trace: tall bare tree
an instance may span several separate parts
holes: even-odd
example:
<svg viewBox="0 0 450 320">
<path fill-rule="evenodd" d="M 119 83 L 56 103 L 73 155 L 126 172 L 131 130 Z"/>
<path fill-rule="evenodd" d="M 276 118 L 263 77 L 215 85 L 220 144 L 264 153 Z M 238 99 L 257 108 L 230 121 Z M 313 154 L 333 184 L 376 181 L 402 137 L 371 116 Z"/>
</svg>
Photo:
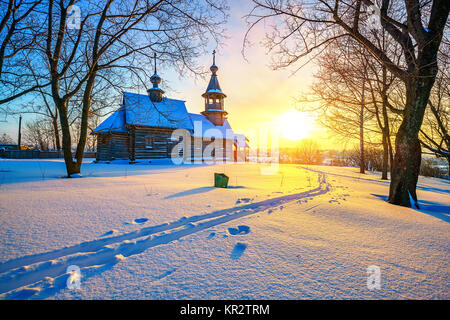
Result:
<svg viewBox="0 0 450 320">
<path fill-rule="evenodd" d="M 416 191 L 421 159 L 421 147 L 418 136 L 430 95 L 438 70 L 437 56 L 440 48 L 450 9 L 450 2 L 446 0 L 421 1 L 417 0 L 393 1 L 389 0 L 373 1 L 368 0 L 346 1 L 341 0 L 293 1 L 253 0 L 255 6 L 248 16 L 250 24 L 249 30 L 262 21 L 271 19 L 274 25 L 274 31 L 268 37 L 267 45 L 270 50 L 275 50 L 279 58 L 277 67 L 285 67 L 297 62 L 306 55 L 316 53 L 331 42 L 339 38 L 351 37 L 355 40 L 379 61 L 405 85 L 406 99 L 402 113 L 402 121 L 396 136 L 394 161 L 388 201 L 393 204 L 411 206 L 411 196 L 417 206 L 417 195 Z M 377 31 L 371 27 L 368 17 L 377 11 L 381 25 L 389 36 L 388 40 L 399 46 L 402 51 L 402 60 L 394 60 L 389 51 L 384 51 L 377 40 Z"/>
<path fill-rule="evenodd" d="M 41 21 L 44 21 L 44 29 L 36 27 L 37 33 L 33 54 L 28 65 L 23 61 L 10 70 L 19 73 L 26 70 L 34 75 L 40 83 L 49 83 L 48 87 L 43 88 L 44 93 L 38 91 L 41 85 L 34 89 L 43 97 L 49 97 L 57 111 L 62 138 L 62 147 L 68 176 L 80 173 L 83 156 L 86 145 L 90 117 L 99 110 L 91 109 L 96 100 L 95 94 L 100 94 L 98 88 L 103 88 L 107 91 L 126 87 L 129 83 L 128 79 L 134 78 L 147 85 L 150 58 L 156 51 L 160 60 L 180 72 L 186 71 L 198 74 L 202 71 L 195 65 L 195 58 L 204 52 L 210 38 L 218 42 L 222 39 L 222 25 L 227 17 L 227 7 L 225 1 L 195 0 L 191 1 L 173 0 L 106 0 L 100 1 L 48 0 L 41 3 L 45 10 L 39 11 Z M 73 141 L 77 143 L 75 157 L 72 156 Z M 73 123 L 77 123 L 77 130 L 70 130 Z M 73 16 L 79 8 L 82 15 Z"/>
<path fill-rule="evenodd" d="M 330 45 L 316 62 L 320 69 L 315 75 L 316 80 L 311 86 L 313 96 L 312 100 L 318 101 L 320 105 L 319 109 L 321 113 L 321 123 L 331 131 L 347 141 L 359 140 L 359 161 L 360 172 L 364 174 L 367 163 L 365 156 L 365 145 L 377 140 L 378 132 L 374 118 L 373 101 L 375 97 L 372 89 L 373 76 L 369 69 L 371 63 L 370 56 L 350 41 L 346 43 L 338 42 Z"/>
<path fill-rule="evenodd" d="M 450 136 L 449 132 L 450 122 L 450 91 L 449 78 L 443 75 L 437 79 L 436 84 L 431 95 L 429 102 L 429 107 L 425 115 L 425 119 L 422 127 L 420 131 L 420 139 L 423 146 L 428 152 L 437 156 L 437 157 L 446 159 L 448 167 L 448 173 L 450 176 Z"/>
</svg>

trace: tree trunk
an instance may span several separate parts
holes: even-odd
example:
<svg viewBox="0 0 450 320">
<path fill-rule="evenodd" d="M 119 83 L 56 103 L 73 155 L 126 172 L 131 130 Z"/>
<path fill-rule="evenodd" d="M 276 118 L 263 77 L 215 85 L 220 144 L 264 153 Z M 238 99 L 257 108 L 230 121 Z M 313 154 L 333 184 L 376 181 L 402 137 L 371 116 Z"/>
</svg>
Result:
<svg viewBox="0 0 450 320">
<path fill-rule="evenodd" d="M 403 124 L 400 128 L 396 138 L 396 148 L 393 166 L 390 188 L 389 198 L 388 202 L 394 204 L 409 207 L 411 206 L 410 196 L 414 200 L 417 207 L 417 199 L 416 188 L 420 169 L 421 159 L 421 148 L 419 140 L 412 131 L 408 131 Z"/>
<path fill-rule="evenodd" d="M 55 143 L 55 147 L 58 151 L 61 150 L 61 145 L 59 131 L 57 119 L 57 115 L 56 117 L 52 117 L 52 122 L 54 133 Z"/>
<path fill-rule="evenodd" d="M 410 198 L 412 198 L 416 207 L 418 207 L 416 189 L 420 169 L 421 159 L 421 147 L 418 135 L 423 119 L 424 114 L 435 77 L 430 77 L 428 72 L 428 77 L 413 76 L 406 82 L 406 102 L 404 112 L 404 117 L 397 134 L 395 144 L 395 153 L 392 172 L 388 203 L 409 207 L 411 206 Z"/>
<path fill-rule="evenodd" d="M 87 136 L 89 115 L 91 105 L 92 91 L 94 86 L 97 69 L 95 66 L 94 69 L 87 81 L 83 96 L 83 100 L 80 129 L 79 138 L 75 157 L 76 159 L 76 164 L 79 170 L 80 170 L 84 154 L 84 150 L 86 145 L 87 140 Z"/>
<path fill-rule="evenodd" d="M 448 172 L 447 170 L 447 175 L 450 181 L 450 156 L 448 156 L 447 158 L 446 156 L 447 164 L 447 168 Z"/>
<path fill-rule="evenodd" d="M 390 130 L 389 119 L 387 109 L 387 97 L 385 93 L 386 91 L 385 85 L 386 81 L 386 67 L 383 70 L 383 97 L 382 112 L 384 125 L 382 127 L 382 133 L 383 155 L 382 176 L 382 180 L 388 180 L 388 173 L 389 163 L 392 168 L 392 148 L 390 140 Z"/>
<path fill-rule="evenodd" d="M 365 85 L 365 77 L 363 80 L 361 98 L 360 120 L 360 173 L 364 174 L 365 172 L 365 162 L 364 141 L 364 105 Z"/>
<path fill-rule="evenodd" d="M 388 137 L 385 129 L 383 129 L 382 136 L 383 154 L 382 173 L 382 180 L 388 180 L 388 170 L 389 154 L 389 150 Z"/>
<path fill-rule="evenodd" d="M 391 179 L 393 175 L 393 173 L 392 175 L 393 169 L 394 157 L 394 153 L 390 136 L 390 134 L 388 138 L 389 154 L 389 168 Z"/>
<path fill-rule="evenodd" d="M 62 138 L 62 148 L 68 177 L 71 177 L 71 175 L 80 173 L 80 167 L 77 163 L 73 161 L 72 150 L 72 142 L 71 138 L 70 125 L 68 119 L 66 102 L 59 102 L 58 108 L 59 112 L 61 126 Z"/>
</svg>

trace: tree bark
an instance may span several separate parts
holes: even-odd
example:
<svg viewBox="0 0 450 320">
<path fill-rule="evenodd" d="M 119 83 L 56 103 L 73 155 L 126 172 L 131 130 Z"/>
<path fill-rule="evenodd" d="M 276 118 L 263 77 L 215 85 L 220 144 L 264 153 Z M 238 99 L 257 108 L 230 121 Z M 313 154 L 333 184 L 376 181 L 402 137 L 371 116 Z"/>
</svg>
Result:
<svg viewBox="0 0 450 320">
<path fill-rule="evenodd" d="M 78 172 L 80 171 L 84 154 L 84 150 L 86 145 L 87 139 L 88 124 L 89 116 L 89 112 L 91 105 L 92 91 L 94 86 L 95 80 L 97 73 L 98 68 L 94 66 L 94 69 L 87 81 L 83 96 L 83 105 L 81 117 L 80 134 L 78 142 L 75 156 L 76 160 L 76 167 L 78 168 Z"/>
<path fill-rule="evenodd" d="M 384 180 L 388 180 L 388 168 L 389 156 L 389 152 L 388 137 L 386 133 L 386 130 L 383 130 L 382 135 L 383 155 L 382 171 L 382 175 L 381 179 Z"/>
<path fill-rule="evenodd" d="M 400 126 L 396 137 L 395 146 L 395 152 L 388 203 L 409 207 L 411 206 L 410 198 L 412 198 L 416 207 L 418 207 L 416 189 L 420 169 L 421 159 L 421 146 L 418 135 L 421 126 L 431 90 L 437 73 L 437 65 L 434 64 L 435 70 L 431 70 L 427 68 L 428 72 L 419 76 L 411 76 L 406 83 L 406 102 L 403 121 Z"/>
<path fill-rule="evenodd" d="M 57 116 L 56 117 L 52 117 L 52 122 L 54 133 L 55 143 L 55 147 L 58 151 L 61 150 L 61 145 L 59 131 L 58 125 Z"/>
<path fill-rule="evenodd" d="M 450 156 L 446 158 L 447 162 L 447 171 L 448 169 L 447 174 L 448 178 L 450 179 Z"/>
<path fill-rule="evenodd" d="M 73 160 L 72 149 L 72 142 L 71 138 L 70 125 L 68 119 L 66 102 L 60 101 L 58 107 L 61 126 L 62 138 L 62 148 L 65 162 L 66 166 L 66 171 L 69 178 L 74 174 L 79 174 L 81 166 L 76 164 Z"/>
<path fill-rule="evenodd" d="M 387 103 L 386 88 L 385 83 L 386 85 L 386 71 L 385 73 L 386 67 L 383 70 L 383 98 L 382 109 L 383 121 L 384 123 L 382 127 L 382 133 L 383 155 L 382 178 L 382 180 L 388 180 L 388 175 L 389 163 L 392 169 L 393 156 L 392 152 L 392 148 L 390 140 L 390 134 L 391 136 L 390 129 L 389 120 L 387 108 Z M 392 178 L 392 171 L 391 176 Z"/>
<path fill-rule="evenodd" d="M 365 162 L 364 141 L 364 109 L 365 89 L 365 73 L 362 85 L 361 99 L 360 120 L 360 173 L 363 174 L 365 173 Z"/>
</svg>

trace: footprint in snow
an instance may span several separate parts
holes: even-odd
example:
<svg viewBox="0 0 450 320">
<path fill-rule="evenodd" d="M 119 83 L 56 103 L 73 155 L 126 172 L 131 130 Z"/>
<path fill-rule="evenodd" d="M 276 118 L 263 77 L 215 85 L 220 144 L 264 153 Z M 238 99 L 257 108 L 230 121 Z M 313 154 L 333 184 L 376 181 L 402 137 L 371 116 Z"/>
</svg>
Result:
<svg viewBox="0 0 450 320">
<path fill-rule="evenodd" d="M 211 232 L 208 236 L 207 238 L 208 240 L 213 238 L 215 236 L 215 232 Z"/>
<path fill-rule="evenodd" d="M 243 254 L 247 247 L 247 244 L 238 242 L 233 249 L 232 254 L 231 252 L 230 258 L 234 260 L 238 260 Z"/>
<path fill-rule="evenodd" d="M 127 222 L 123 223 L 126 225 L 135 224 L 142 224 L 148 221 L 148 219 L 146 218 L 140 218 L 132 220 L 132 222 L 131 223 Z"/>
<path fill-rule="evenodd" d="M 155 276 L 155 280 L 160 280 L 165 278 L 170 275 L 176 271 L 176 269 L 174 269 L 166 271 L 159 275 Z"/>
<path fill-rule="evenodd" d="M 116 235 L 118 232 L 118 230 L 114 229 L 111 230 L 105 233 L 100 237 L 103 237 L 112 235 Z"/>
<path fill-rule="evenodd" d="M 228 230 L 229 234 L 234 235 L 244 235 L 250 233 L 250 228 L 249 226 L 241 225 L 236 228 L 228 228 Z"/>
<path fill-rule="evenodd" d="M 252 201 L 254 199 L 248 198 L 241 198 L 237 199 L 237 200 L 235 204 L 246 203 L 248 203 Z"/>
</svg>

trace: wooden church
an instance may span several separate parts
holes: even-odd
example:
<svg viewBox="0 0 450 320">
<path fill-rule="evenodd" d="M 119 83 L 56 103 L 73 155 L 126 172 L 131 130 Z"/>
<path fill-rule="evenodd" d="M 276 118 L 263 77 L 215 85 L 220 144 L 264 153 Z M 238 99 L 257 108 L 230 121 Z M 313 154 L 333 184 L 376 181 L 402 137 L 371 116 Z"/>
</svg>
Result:
<svg viewBox="0 0 450 320">
<path fill-rule="evenodd" d="M 185 101 L 168 98 L 164 96 L 164 91 L 159 87 L 161 80 L 156 71 L 156 56 L 154 74 L 150 79 L 153 87 L 147 90 L 147 95 L 126 92 L 123 93 L 123 101 L 119 109 L 102 122 L 92 133 L 97 136 L 97 161 L 108 161 L 116 159 L 129 159 L 131 163 L 139 159 L 169 158 L 175 154 L 184 158 L 184 161 L 198 160 L 244 161 L 248 160 L 248 139 L 243 135 L 234 133 L 227 119 L 227 113 L 224 108 L 224 100 L 226 96 L 221 89 L 217 77 L 218 68 L 215 64 L 215 50 L 213 56 L 213 64 L 210 68 L 212 73 L 207 89 L 202 95 L 205 100 L 205 110 L 199 114 L 189 113 L 186 108 Z M 183 132 L 183 138 L 173 134 Z M 212 143 L 214 148 L 209 147 Z"/>
</svg>

